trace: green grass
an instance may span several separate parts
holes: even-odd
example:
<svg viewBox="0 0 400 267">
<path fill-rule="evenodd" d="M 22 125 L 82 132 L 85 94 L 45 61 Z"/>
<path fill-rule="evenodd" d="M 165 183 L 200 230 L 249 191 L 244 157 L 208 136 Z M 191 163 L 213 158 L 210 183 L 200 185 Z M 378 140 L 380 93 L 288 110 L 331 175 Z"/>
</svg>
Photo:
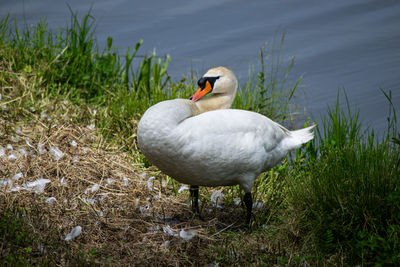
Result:
<svg viewBox="0 0 400 267">
<path fill-rule="evenodd" d="M 13 214 L 8 211 L 2 211 L 0 218 L 0 239 L 2 244 L 8 243 L 10 248 L 10 253 L 7 255 L 2 255 L 3 259 L 2 260 L 3 264 L 7 265 L 8 264 L 27 265 L 30 261 L 32 249 L 33 241 L 36 238 L 32 232 L 28 228 L 25 224 L 24 220 L 21 218 L 21 214 Z"/>
<path fill-rule="evenodd" d="M 379 141 L 372 129 L 363 130 L 362 126 L 357 113 L 351 113 L 348 100 L 346 112 L 341 108 L 338 100 L 335 107 L 329 109 L 327 117 L 323 119 L 322 125 L 318 129 L 318 136 L 312 145 L 308 146 L 306 151 L 307 157 L 300 161 L 295 162 L 291 174 L 292 178 L 287 193 L 287 203 L 290 214 L 285 215 L 294 218 L 294 223 L 306 243 L 309 248 L 315 247 L 315 253 L 325 256 L 339 250 L 346 256 L 346 261 L 352 264 L 399 264 L 400 258 L 400 248 L 398 243 L 400 220 L 399 198 L 400 172 L 398 165 L 400 154 L 399 146 L 390 141 L 389 135 Z M 397 125 L 395 113 L 393 117 L 389 118 L 390 127 Z"/>
<path fill-rule="evenodd" d="M 296 152 L 291 158 L 258 178 L 253 192 L 254 200 L 263 202 L 264 206 L 255 213 L 254 220 L 250 232 L 238 234 L 227 231 L 219 234 L 215 242 L 199 252 L 211 262 L 219 262 L 223 264 L 280 264 L 298 265 L 304 263 L 319 265 L 345 265 L 400 264 L 400 136 L 396 114 L 390 92 L 382 91 L 389 104 L 387 135 L 382 138 L 377 137 L 372 129 L 364 129 L 357 112 L 351 112 L 349 102 L 343 107 L 338 104 L 328 109 L 318 128 L 315 140 Z M 167 72 L 170 57 L 159 57 L 155 54 L 147 55 L 143 58 L 136 57 L 143 41 L 138 41 L 134 48 L 128 48 L 122 58 L 114 47 L 112 37 L 108 38 L 104 51 L 98 47 L 94 31 L 95 20 L 89 13 L 80 18 L 71 11 L 71 21 L 67 28 L 56 33 L 49 32 L 46 21 L 40 21 L 36 26 L 19 29 L 16 22 L 7 17 L 0 21 L 0 91 L 2 98 L 0 105 L 0 119 L 13 122 L 29 121 L 49 110 L 56 109 L 54 117 L 68 116 L 70 123 L 85 125 L 95 123 L 103 136 L 102 146 L 130 152 L 136 163 L 149 167 L 148 163 L 136 148 L 136 126 L 141 115 L 150 106 L 160 101 L 179 97 L 188 98 L 195 90 L 195 77 L 173 82 Z M 284 40 L 284 33 L 274 53 L 267 53 L 266 47 L 260 48 L 260 69 L 256 71 L 253 64 L 250 68 L 248 79 L 244 82 L 234 103 L 235 108 L 257 111 L 280 122 L 292 121 L 293 99 L 302 77 L 292 80 L 288 78 L 294 64 L 294 57 L 287 62 L 281 59 L 280 54 Z M 4 259 L 11 264 L 30 264 L 42 261 L 32 261 L 31 251 L 40 240 L 22 217 L 15 217 L 15 210 L 3 209 L 0 218 L 0 238 L 12 250 Z M 241 193 L 239 187 L 224 187 L 226 207 L 234 209 L 233 199 Z M 71 255 L 72 262 L 95 263 L 96 250 L 77 255 Z M 4 132 L 12 134 L 14 130 L 8 125 Z M 69 107 L 57 111 L 59 104 Z"/>
</svg>

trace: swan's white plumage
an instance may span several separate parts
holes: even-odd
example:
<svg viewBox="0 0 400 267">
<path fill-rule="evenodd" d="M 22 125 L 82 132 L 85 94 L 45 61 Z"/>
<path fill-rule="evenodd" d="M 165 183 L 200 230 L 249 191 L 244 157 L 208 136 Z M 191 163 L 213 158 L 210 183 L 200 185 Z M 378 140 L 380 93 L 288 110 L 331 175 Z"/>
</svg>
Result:
<svg viewBox="0 0 400 267">
<path fill-rule="evenodd" d="M 250 192 L 256 177 L 261 173 L 269 169 L 281 161 L 290 150 L 297 148 L 313 138 L 311 127 L 296 131 L 290 131 L 266 117 L 257 113 L 243 110 L 225 109 L 210 111 L 193 116 L 199 112 L 195 102 L 182 99 L 177 99 L 158 103 L 147 110 L 139 123 L 138 130 L 138 144 L 143 154 L 162 171 L 182 183 L 193 185 L 210 186 L 216 186 L 240 184 L 245 192 Z"/>
</svg>

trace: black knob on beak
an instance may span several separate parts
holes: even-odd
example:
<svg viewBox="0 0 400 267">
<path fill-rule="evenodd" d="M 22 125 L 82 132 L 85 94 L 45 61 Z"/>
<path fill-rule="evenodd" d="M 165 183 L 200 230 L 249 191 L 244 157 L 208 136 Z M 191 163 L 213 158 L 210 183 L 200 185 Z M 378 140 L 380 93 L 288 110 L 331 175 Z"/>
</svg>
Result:
<svg viewBox="0 0 400 267">
<path fill-rule="evenodd" d="M 201 88 L 204 88 L 206 84 L 207 79 L 203 77 L 199 79 L 197 84 L 199 84 L 197 85 Z"/>
</svg>

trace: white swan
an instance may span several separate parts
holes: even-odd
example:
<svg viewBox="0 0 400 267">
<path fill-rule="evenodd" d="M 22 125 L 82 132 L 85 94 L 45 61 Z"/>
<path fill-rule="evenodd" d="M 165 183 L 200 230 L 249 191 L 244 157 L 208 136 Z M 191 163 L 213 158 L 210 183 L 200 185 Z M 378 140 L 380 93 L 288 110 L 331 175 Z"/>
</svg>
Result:
<svg viewBox="0 0 400 267">
<path fill-rule="evenodd" d="M 224 67 L 217 67 L 209 70 L 202 78 L 198 80 L 199 89 L 189 100 L 183 99 L 170 100 L 161 102 L 149 108 L 142 117 L 138 125 L 137 134 L 139 148 L 146 158 L 166 174 L 182 183 L 191 185 L 192 207 L 198 213 L 198 186 L 226 186 L 239 184 L 245 192 L 244 202 L 247 208 L 247 222 L 250 222 L 252 206 L 251 190 L 257 177 L 284 159 L 288 152 L 299 147 L 313 138 L 312 126 L 296 131 L 290 131 L 266 117 L 258 113 L 242 110 L 230 109 L 237 90 L 237 80 L 233 72 Z M 209 93 L 211 97 L 201 98 Z"/>
</svg>

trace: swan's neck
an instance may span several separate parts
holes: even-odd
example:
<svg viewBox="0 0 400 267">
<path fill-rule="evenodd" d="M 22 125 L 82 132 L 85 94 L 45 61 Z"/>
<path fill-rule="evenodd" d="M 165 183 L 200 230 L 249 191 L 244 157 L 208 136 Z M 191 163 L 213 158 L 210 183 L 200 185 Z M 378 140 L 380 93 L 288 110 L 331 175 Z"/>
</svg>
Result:
<svg viewBox="0 0 400 267">
<path fill-rule="evenodd" d="M 229 109 L 233 102 L 234 98 L 235 97 L 230 94 L 220 93 L 222 94 L 214 94 L 207 98 L 199 100 L 200 101 L 195 102 L 197 107 L 201 114 L 202 113 L 218 109 Z"/>
<path fill-rule="evenodd" d="M 169 131 L 181 122 L 186 119 L 190 117 L 195 116 L 201 113 L 196 105 L 193 101 L 186 99 L 175 99 L 161 102 L 149 108 L 142 117 L 141 121 L 143 126 L 150 127 L 157 127 L 161 130 Z"/>
</svg>

